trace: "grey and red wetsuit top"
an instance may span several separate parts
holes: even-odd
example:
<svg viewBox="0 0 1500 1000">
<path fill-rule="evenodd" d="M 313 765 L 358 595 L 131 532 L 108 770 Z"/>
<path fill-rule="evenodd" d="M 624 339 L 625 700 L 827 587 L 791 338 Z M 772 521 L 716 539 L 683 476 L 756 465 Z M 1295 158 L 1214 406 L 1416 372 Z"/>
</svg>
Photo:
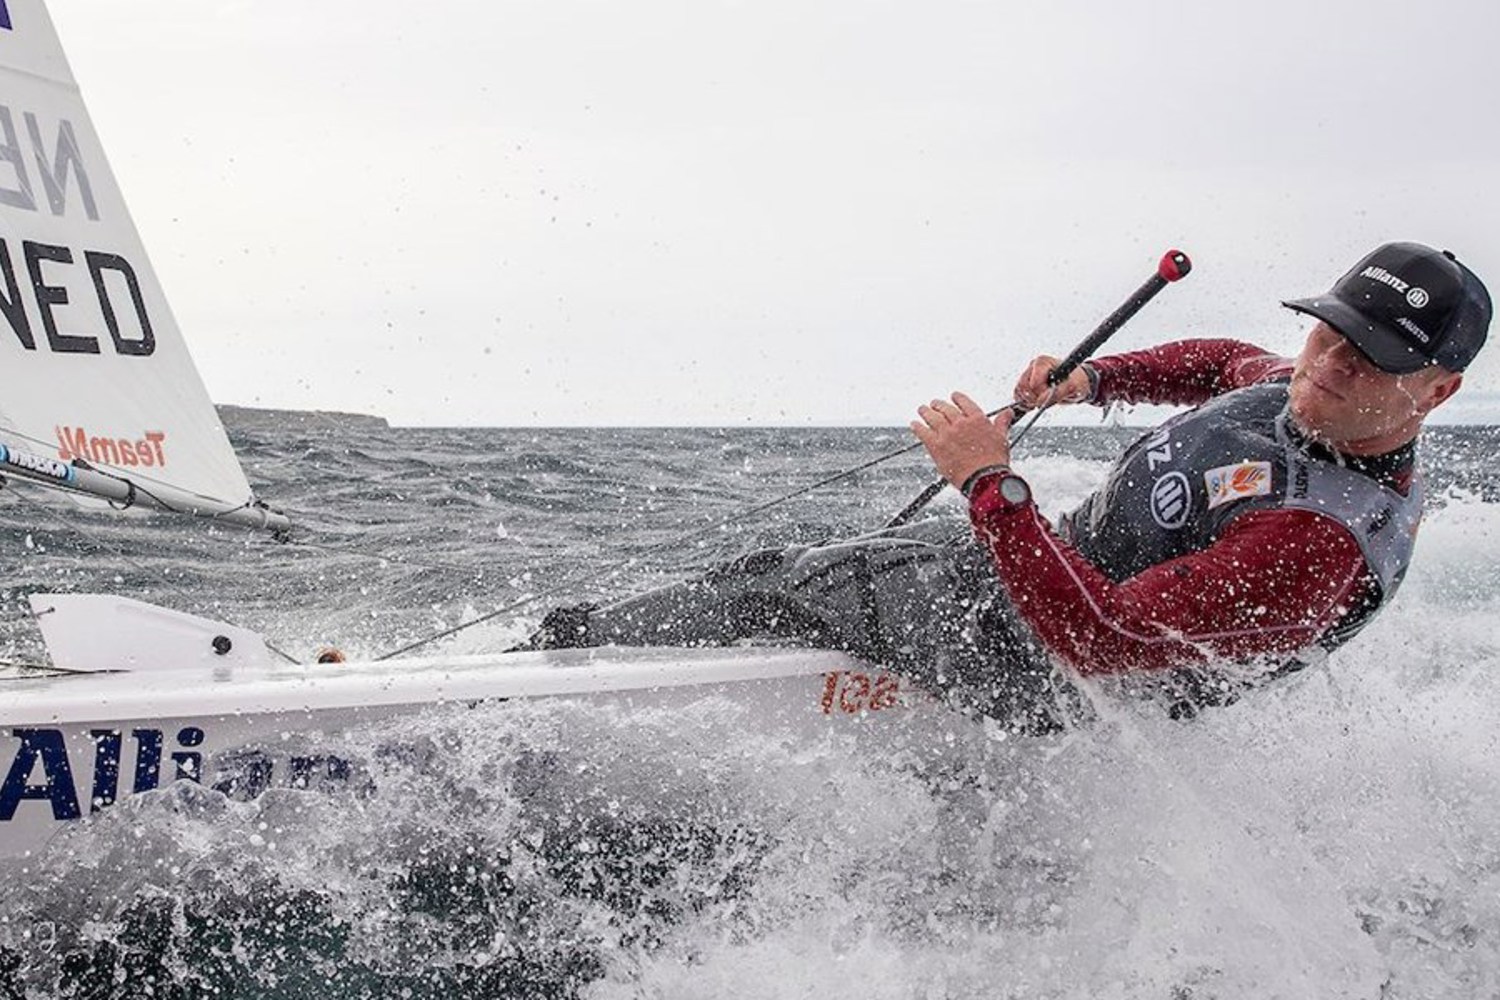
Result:
<svg viewBox="0 0 1500 1000">
<path fill-rule="evenodd" d="M 1287 418 L 1289 360 L 1234 340 L 1195 340 L 1097 360 L 1096 400 L 1194 405 L 1136 442 L 1112 469 L 1104 485 L 1053 529 L 1032 502 L 1014 504 L 1001 497 L 998 474 L 982 477 L 971 491 L 970 518 L 1015 606 L 1047 647 L 1083 675 L 1191 667 L 1215 661 L 1297 662 L 1294 652 L 1336 645 L 1356 632 L 1394 593 L 1409 562 L 1422 504 L 1412 445 L 1375 458 L 1342 457 L 1306 439 Z"/>
</svg>

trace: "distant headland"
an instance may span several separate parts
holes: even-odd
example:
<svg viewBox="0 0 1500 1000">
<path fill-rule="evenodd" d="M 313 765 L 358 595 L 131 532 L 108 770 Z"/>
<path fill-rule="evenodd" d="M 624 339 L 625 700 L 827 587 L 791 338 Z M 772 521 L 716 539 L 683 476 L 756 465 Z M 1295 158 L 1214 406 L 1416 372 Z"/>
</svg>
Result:
<svg viewBox="0 0 1500 1000">
<path fill-rule="evenodd" d="M 388 429 L 390 425 L 384 417 L 365 414 L 323 410 L 291 410 L 250 407 L 230 404 L 216 404 L 217 412 L 227 428 L 251 430 L 273 430 L 293 427 L 306 429 L 319 426 L 370 429 Z"/>
</svg>

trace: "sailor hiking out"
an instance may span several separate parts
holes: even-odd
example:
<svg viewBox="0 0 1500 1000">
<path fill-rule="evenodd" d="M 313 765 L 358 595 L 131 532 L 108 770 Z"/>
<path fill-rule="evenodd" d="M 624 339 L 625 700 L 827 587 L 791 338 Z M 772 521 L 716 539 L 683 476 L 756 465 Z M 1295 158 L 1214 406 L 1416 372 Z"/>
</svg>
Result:
<svg viewBox="0 0 1500 1000">
<path fill-rule="evenodd" d="M 1143 402 L 1192 406 L 1131 444 L 1096 491 L 1054 526 L 1040 513 L 1028 483 L 1011 465 L 1008 409 L 992 419 L 964 393 L 921 406 L 911 427 L 944 478 L 969 499 L 969 529 L 941 517 L 833 544 L 753 553 L 695 579 L 602 607 L 565 608 L 550 613 L 529 645 L 535 648 L 588 645 L 716 645 L 764 637 L 841 650 L 901 671 L 960 704 L 1028 732 L 1055 728 L 1079 711 L 1071 675 L 1135 674 L 1163 681 L 1177 712 L 1232 699 L 1240 683 L 1291 671 L 1352 637 L 1395 595 L 1410 560 L 1423 505 L 1415 442 L 1427 415 L 1453 395 L 1485 339 L 1493 307 L 1481 281 L 1449 252 L 1397 242 L 1372 251 L 1322 296 L 1283 303 L 1317 320 L 1295 361 L 1232 339 L 1187 340 L 1086 362 L 1058 385 L 1048 385 L 1057 358 L 1032 360 L 1015 387 L 1018 404 Z"/>
</svg>

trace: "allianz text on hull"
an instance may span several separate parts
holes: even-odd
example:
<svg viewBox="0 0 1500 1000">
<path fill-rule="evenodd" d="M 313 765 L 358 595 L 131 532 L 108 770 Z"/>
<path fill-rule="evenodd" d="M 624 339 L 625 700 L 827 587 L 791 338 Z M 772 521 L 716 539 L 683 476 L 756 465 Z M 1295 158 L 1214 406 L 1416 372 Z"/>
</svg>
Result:
<svg viewBox="0 0 1500 1000">
<path fill-rule="evenodd" d="M 456 713 L 511 699 L 564 698 L 636 709 L 668 709 L 705 698 L 730 697 L 759 730 L 809 744 L 832 733 L 859 739 L 868 731 L 885 740 L 892 725 L 907 724 L 945 710 L 895 677 L 833 652 L 742 648 L 706 650 L 610 648 L 310 665 L 277 665 L 247 641 L 221 655 L 210 642 L 224 630 L 207 621 L 122 599 L 79 595 L 35 595 L 33 604 L 64 608 L 59 624 L 76 614 L 96 615 L 100 606 L 174 623 L 179 637 L 196 626 L 200 655 L 187 652 L 194 643 L 166 643 L 159 659 L 147 651 L 150 635 L 139 632 L 116 636 L 122 667 L 45 677 L 8 679 L 0 688 L 0 859 L 21 857 L 39 850 L 63 826 L 178 780 L 200 782 L 234 798 L 252 798 L 271 787 L 322 789 L 360 779 L 365 763 L 320 748 L 317 740 L 398 715 L 422 712 Z M 299 749 L 287 751 L 289 733 L 310 737 L 289 744 Z"/>
</svg>

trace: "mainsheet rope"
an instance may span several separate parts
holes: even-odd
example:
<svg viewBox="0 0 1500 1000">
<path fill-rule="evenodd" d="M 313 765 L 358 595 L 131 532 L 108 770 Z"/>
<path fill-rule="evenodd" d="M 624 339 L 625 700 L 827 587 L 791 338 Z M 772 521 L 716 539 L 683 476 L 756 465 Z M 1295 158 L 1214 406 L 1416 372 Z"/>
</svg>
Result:
<svg viewBox="0 0 1500 1000">
<path fill-rule="evenodd" d="M 577 584 L 597 574 L 607 579 L 618 575 L 621 570 L 636 565 L 641 558 L 669 548 L 675 548 L 726 528 L 825 486 L 838 482 L 922 447 L 921 441 L 887 452 L 863 463 L 740 512 L 732 516 L 648 547 L 625 560 L 606 566 L 603 570 L 593 569 L 573 574 L 544 589 L 505 605 L 469 621 L 441 630 L 376 657 L 377 661 L 394 658 L 431 643 L 451 636 L 527 606 Z M 1018 444 L 1043 413 L 1054 405 L 1057 387 L 1053 386 L 1040 406 L 1030 412 L 1028 419 L 1018 428 L 1010 443 L 1012 448 Z M 1016 404 L 986 413 L 991 418 Z"/>
</svg>

